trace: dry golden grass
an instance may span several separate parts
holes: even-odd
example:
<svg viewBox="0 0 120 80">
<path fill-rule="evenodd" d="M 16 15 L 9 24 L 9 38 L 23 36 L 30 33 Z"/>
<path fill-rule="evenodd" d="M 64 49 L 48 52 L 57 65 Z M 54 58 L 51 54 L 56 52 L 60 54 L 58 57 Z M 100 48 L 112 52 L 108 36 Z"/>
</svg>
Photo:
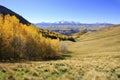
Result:
<svg viewBox="0 0 120 80">
<path fill-rule="evenodd" d="M 120 52 L 120 27 L 111 27 L 104 29 L 94 33 L 87 33 L 81 36 L 76 43 L 69 42 L 65 42 L 69 45 L 73 45 L 72 46 L 68 46 L 68 49 L 76 53 L 80 53 L 80 54 L 84 53 L 82 54 L 89 53 L 87 54 L 96 53 L 111 52 Z"/>
<path fill-rule="evenodd" d="M 0 80 L 120 80 L 120 31 L 120 27 L 110 27 L 112 28 L 107 28 L 94 33 L 87 33 L 80 37 L 77 42 L 72 42 L 66 41 L 61 43 L 63 44 L 64 43 L 67 47 L 67 48 L 71 53 L 69 54 L 65 54 L 67 55 L 65 59 L 64 60 L 48 61 L 29 62 L 15 63 L 0 63 Z"/>
<path fill-rule="evenodd" d="M 25 80 L 27 78 L 29 80 L 65 80 L 63 79 L 70 80 L 119 80 L 120 76 L 120 59 L 120 55 L 117 54 L 119 53 L 108 54 L 110 53 L 105 53 L 105 56 L 104 54 L 99 56 L 100 55 L 95 54 L 91 55 L 86 55 L 88 56 L 83 55 L 73 59 L 62 60 L 54 61 L 48 61 L 34 62 L 16 63 L 1 63 L 0 66 L 0 80 Z"/>
</svg>

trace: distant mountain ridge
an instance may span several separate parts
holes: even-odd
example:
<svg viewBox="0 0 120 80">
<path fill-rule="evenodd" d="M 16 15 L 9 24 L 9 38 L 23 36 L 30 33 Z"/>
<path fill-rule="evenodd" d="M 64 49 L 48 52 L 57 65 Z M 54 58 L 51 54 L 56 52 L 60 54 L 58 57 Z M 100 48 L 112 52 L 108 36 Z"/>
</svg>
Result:
<svg viewBox="0 0 120 80">
<path fill-rule="evenodd" d="M 35 24 L 37 26 L 43 29 L 50 30 L 48 31 L 56 32 L 66 35 L 71 35 L 78 32 L 92 32 L 96 31 L 101 28 L 111 26 L 115 25 L 114 24 L 108 23 L 91 23 L 93 24 L 83 23 L 71 21 L 59 21 L 57 22 L 52 23 L 48 22 L 43 22 Z"/>
<path fill-rule="evenodd" d="M 57 22 L 52 22 L 54 23 L 47 22 L 35 23 L 35 25 L 39 27 L 46 26 L 81 26 L 90 27 L 97 26 L 95 27 L 99 26 L 98 27 L 102 26 L 100 27 L 111 26 L 115 24 L 109 23 L 93 23 L 89 24 L 87 23 L 83 23 L 71 21 L 59 21 Z"/>
<path fill-rule="evenodd" d="M 0 13 L 4 15 L 10 14 L 11 16 L 15 15 L 20 21 L 22 23 L 27 25 L 31 24 L 31 23 L 18 14 L 7 8 L 1 5 L 0 6 Z"/>
</svg>

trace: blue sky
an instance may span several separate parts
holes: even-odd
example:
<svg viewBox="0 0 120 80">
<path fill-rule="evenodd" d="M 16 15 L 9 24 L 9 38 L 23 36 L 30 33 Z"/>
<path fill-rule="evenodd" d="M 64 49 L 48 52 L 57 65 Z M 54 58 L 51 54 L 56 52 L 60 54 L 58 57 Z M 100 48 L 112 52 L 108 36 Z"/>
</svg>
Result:
<svg viewBox="0 0 120 80">
<path fill-rule="evenodd" d="M 84 23 L 88 23 L 105 22 L 119 24 L 120 24 L 120 0 L 0 0 L 0 5 L 6 6 L 8 8 L 16 12 L 21 15 L 29 21 L 33 23 L 44 22 L 54 22 L 63 20 L 66 21 L 72 21 Z"/>
</svg>

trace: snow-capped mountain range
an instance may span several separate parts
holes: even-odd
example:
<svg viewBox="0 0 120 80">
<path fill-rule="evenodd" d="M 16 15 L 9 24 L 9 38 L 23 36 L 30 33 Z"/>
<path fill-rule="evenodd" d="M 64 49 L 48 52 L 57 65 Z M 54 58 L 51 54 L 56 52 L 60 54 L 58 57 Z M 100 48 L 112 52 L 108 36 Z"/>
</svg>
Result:
<svg viewBox="0 0 120 80">
<path fill-rule="evenodd" d="M 108 26 L 112 26 L 114 24 L 108 23 L 93 23 L 89 24 L 87 23 L 83 23 L 71 21 L 59 21 L 55 22 L 52 22 L 54 23 L 48 22 L 35 23 L 35 25 L 39 27 L 46 26 L 83 26 L 90 27 L 95 26 L 98 27 L 96 26 L 101 27 L 99 26 L 103 27 Z"/>
</svg>

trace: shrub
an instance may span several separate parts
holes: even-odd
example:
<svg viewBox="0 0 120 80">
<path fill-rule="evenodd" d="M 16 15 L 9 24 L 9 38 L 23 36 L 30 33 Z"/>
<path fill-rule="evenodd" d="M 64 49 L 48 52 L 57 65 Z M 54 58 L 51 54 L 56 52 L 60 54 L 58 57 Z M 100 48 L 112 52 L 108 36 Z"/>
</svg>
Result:
<svg viewBox="0 0 120 80">
<path fill-rule="evenodd" d="M 61 42 L 60 45 L 60 52 L 63 53 L 64 53 L 68 52 L 67 45 L 66 44 Z"/>
<path fill-rule="evenodd" d="M 0 18 L 0 60 L 19 60 L 23 59 L 28 60 L 35 60 L 48 59 L 52 59 L 50 58 L 54 59 L 54 58 L 59 55 L 59 40 L 55 39 L 46 38 L 42 35 L 43 34 L 39 32 L 40 30 L 40 29 L 32 25 L 28 25 L 30 26 L 20 23 L 19 20 L 14 16 L 10 16 L 9 14 L 5 16 L 4 17 L 1 13 Z"/>
</svg>

